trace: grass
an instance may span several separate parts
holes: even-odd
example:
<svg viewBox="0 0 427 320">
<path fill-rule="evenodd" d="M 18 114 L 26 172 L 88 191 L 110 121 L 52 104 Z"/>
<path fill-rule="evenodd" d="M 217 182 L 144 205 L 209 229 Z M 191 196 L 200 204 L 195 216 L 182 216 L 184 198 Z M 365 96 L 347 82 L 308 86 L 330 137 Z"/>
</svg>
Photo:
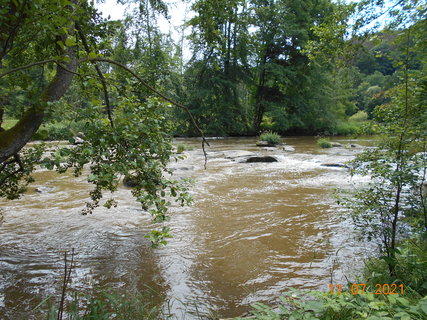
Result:
<svg viewBox="0 0 427 320">
<path fill-rule="evenodd" d="M 9 129 L 15 125 L 18 121 L 17 119 L 4 119 L 2 125 L 3 128 L 7 130 L 8 129 Z"/>
<path fill-rule="evenodd" d="M 67 140 L 75 136 L 77 132 L 81 131 L 83 124 L 74 122 L 60 122 L 43 124 L 38 130 L 35 134 L 32 140 L 41 140 L 45 141 L 56 140 Z M 7 130 L 14 126 L 18 121 L 17 119 L 4 119 L 2 125 L 3 128 Z"/>
</svg>

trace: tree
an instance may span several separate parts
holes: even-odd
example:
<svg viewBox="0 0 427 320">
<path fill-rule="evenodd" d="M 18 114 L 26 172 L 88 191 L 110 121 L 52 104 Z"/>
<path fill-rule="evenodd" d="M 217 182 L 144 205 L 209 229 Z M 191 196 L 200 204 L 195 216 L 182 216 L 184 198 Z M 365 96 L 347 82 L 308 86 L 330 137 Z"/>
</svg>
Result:
<svg viewBox="0 0 427 320">
<path fill-rule="evenodd" d="M 129 67 L 108 57 L 111 50 L 106 39 L 117 30 L 118 23 L 106 21 L 99 16 L 91 2 L 84 0 L 33 0 L 1 0 L 0 13 L 0 75 L 2 91 L 10 93 L 9 98 L 18 90 L 25 93 L 27 101 L 31 101 L 16 125 L 7 130 L 0 129 L 0 196 L 12 199 L 20 196 L 28 183 L 32 181 L 31 173 L 38 164 L 63 172 L 72 169 L 75 175 L 83 174 L 84 168 L 89 168 L 88 181 L 94 185 L 84 213 L 90 213 L 99 205 L 104 193 L 117 190 L 121 176 L 131 178 L 134 185 L 132 193 L 143 209 L 151 213 L 157 222 L 165 221 L 170 198 L 183 205 L 189 203 L 190 199 L 183 183 L 176 181 L 168 176 L 167 163 L 174 157 L 171 144 L 172 127 L 165 115 L 170 105 L 161 100 L 186 108 L 169 99 L 147 83 Z M 84 142 L 80 145 L 62 147 L 45 156 L 41 147 L 23 149 L 43 122 L 49 121 L 49 114 L 56 110 L 67 110 L 66 116 L 72 121 L 84 122 Z M 70 98 L 63 99 L 74 80 L 78 80 L 84 102 L 75 104 Z M 153 231 L 151 239 L 161 243 L 167 234 L 167 228 L 162 231 Z M 113 69 L 120 69 L 128 76 L 118 87 Z M 148 89 L 160 98 L 141 96 L 140 92 Z M 38 76 L 43 79 L 40 85 L 33 85 L 37 79 L 31 70 L 39 70 Z M 117 204 L 113 197 L 103 203 L 107 208 Z M 160 9 L 166 8 L 162 2 L 154 1 Z M 0 107 L 3 113 L 3 103 Z"/>
<path fill-rule="evenodd" d="M 415 6 L 409 5 L 402 7 L 402 13 L 395 19 L 407 19 L 403 25 L 399 24 L 400 34 L 395 40 L 404 44 L 403 59 L 397 72 L 401 80 L 398 85 L 387 91 L 390 102 L 374 108 L 374 116 L 383 138 L 377 148 L 363 152 L 353 163 L 353 173 L 371 176 L 371 182 L 368 187 L 355 193 L 355 198 L 349 202 L 353 210 L 352 216 L 355 223 L 369 239 L 376 239 L 380 244 L 380 250 L 388 266 L 390 275 L 395 278 L 399 240 L 411 237 L 416 237 L 424 240 L 427 233 L 427 217 L 426 196 L 423 190 L 426 181 L 427 161 L 427 109 L 425 104 L 427 91 L 426 80 L 425 55 L 419 56 L 424 67 L 419 69 L 411 63 L 411 54 L 425 52 L 425 41 L 426 19 L 419 19 L 419 12 L 426 12 L 416 6 L 418 1 L 413 1 Z"/>
<path fill-rule="evenodd" d="M 310 42 L 318 42 L 318 35 L 313 31 L 316 26 L 321 24 L 333 14 L 336 5 L 329 1 L 294 1 L 290 0 L 268 1 L 258 1 L 251 1 L 252 15 L 252 24 L 256 31 L 253 36 L 254 56 L 255 61 L 253 99 L 255 107 L 253 125 L 255 130 L 259 131 L 264 117 L 272 122 L 272 129 L 282 132 L 291 130 L 296 131 L 317 132 L 331 126 L 339 113 L 334 102 L 332 91 L 333 81 L 329 64 L 324 64 L 314 60 L 310 61 L 307 49 Z"/>
<path fill-rule="evenodd" d="M 193 58 L 185 75 L 187 91 L 187 104 L 201 124 L 209 134 L 220 135 L 234 135 L 247 133 L 249 128 L 247 96 L 245 84 L 248 78 L 248 29 L 246 1 L 238 0 L 226 0 L 216 1 L 198 0 L 192 6 L 197 15 L 188 22 L 194 28 L 191 38 L 194 49 Z"/>
</svg>

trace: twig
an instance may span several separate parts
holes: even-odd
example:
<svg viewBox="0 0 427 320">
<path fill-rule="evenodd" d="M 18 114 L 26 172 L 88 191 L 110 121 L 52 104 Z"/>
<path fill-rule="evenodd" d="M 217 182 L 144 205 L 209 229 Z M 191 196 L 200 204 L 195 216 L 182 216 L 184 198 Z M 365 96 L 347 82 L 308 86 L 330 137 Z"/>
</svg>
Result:
<svg viewBox="0 0 427 320">
<path fill-rule="evenodd" d="M 112 115 L 112 111 L 109 98 L 108 89 L 106 84 L 106 80 L 101 70 L 97 64 L 96 65 L 96 61 L 93 61 L 94 66 L 99 77 L 100 78 L 103 89 L 105 103 L 108 117 L 111 127 L 114 128 L 114 125 Z M 89 45 L 88 45 L 86 37 L 78 23 L 76 23 L 76 28 L 79 34 L 87 54 L 90 54 L 91 51 Z"/>
<path fill-rule="evenodd" d="M 14 68 L 4 72 L 0 74 L 0 78 L 1 78 L 11 73 L 18 72 L 16 71 L 24 70 L 30 68 L 34 66 L 47 64 L 50 63 L 54 63 L 57 61 L 54 59 L 47 59 L 49 60 L 45 60 L 36 62 L 26 65 Z"/>
<path fill-rule="evenodd" d="M 65 251 L 64 258 L 64 274 L 62 290 L 58 313 L 57 318 L 57 320 L 62 320 L 63 316 L 66 292 L 68 285 L 71 279 L 71 273 L 73 266 L 73 259 L 75 254 L 74 249 L 75 248 L 72 248 L 71 259 L 70 264 L 68 269 L 67 252 L 68 251 Z"/>
</svg>

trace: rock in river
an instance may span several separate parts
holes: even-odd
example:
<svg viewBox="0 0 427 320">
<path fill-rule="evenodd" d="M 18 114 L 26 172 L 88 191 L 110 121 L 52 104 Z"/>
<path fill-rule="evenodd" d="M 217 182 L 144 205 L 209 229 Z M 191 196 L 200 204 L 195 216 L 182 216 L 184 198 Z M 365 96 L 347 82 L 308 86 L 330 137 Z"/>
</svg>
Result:
<svg viewBox="0 0 427 320">
<path fill-rule="evenodd" d="M 271 156 L 253 156 L 248 158 L 243 161 L 245 163 L 265 162 L 278 162 L 278 161 L 275 157 Z"/>
<path fill-rule="evenodd" d="M 284 151 L 287 152 L 295 152 L 295 148 L 291 146 L 287 145 L 286 144 L 283 148 Z"/>
<path fill-rule="evenodd" d="M 256 144 L 256 146 L 263 147 L 276 147 L 277 145 L 277 143 L 271 143 L 267 141 L 257 141 Z"/>
<path fill-rule="evenodd" d="M 40 186 L 36 188 L 35 189 L 36 192 L 44 194 L 53 192 L 54 190 L 55 192 L 55 188 L 50 186 Z"/>
<path fill-rule="evenodd" d="M 340 143 L 336 142 L 330 142 L 331 146 L 334 147 L 342 147 L 344 146 Z"/>
<path fill-rule="evenodd" d="M 323 163 L 325 164 L 321 164 L 321 166 L 326 167 L 330 167 L 345 168 L 349 169 L 349 166 L 345 165 L 346 164 L 332 163 Z"/>
</svg>

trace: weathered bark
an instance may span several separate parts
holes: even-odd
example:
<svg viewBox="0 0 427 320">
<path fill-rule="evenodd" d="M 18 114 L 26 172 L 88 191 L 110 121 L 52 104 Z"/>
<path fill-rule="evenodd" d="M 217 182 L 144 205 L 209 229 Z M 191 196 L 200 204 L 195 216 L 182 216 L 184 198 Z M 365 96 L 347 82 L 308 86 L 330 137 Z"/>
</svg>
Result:
<svg viewBox="0 0 427 320">
<path fill-rule="evenodd" d="M 57 67 L 56 74 L 39 98 L 25 113 L 15 126 L 8 130 L 0 132 L 0 163 L 4 162 L 10 157 L 18 153 L 29 141 L 40 126 L 44 118 L 44 113 L 49 102 L 53 102 L 57 101 L 65 94 L 71 83 L 74 75 L 73 73 L 77 68 L 77 60 L 75 56 L 75 50 L 72 48 L 68 48 L 67 54 L 71 61 L 64 65 L 65 69 L 59 65 Z"/>
</svg>

